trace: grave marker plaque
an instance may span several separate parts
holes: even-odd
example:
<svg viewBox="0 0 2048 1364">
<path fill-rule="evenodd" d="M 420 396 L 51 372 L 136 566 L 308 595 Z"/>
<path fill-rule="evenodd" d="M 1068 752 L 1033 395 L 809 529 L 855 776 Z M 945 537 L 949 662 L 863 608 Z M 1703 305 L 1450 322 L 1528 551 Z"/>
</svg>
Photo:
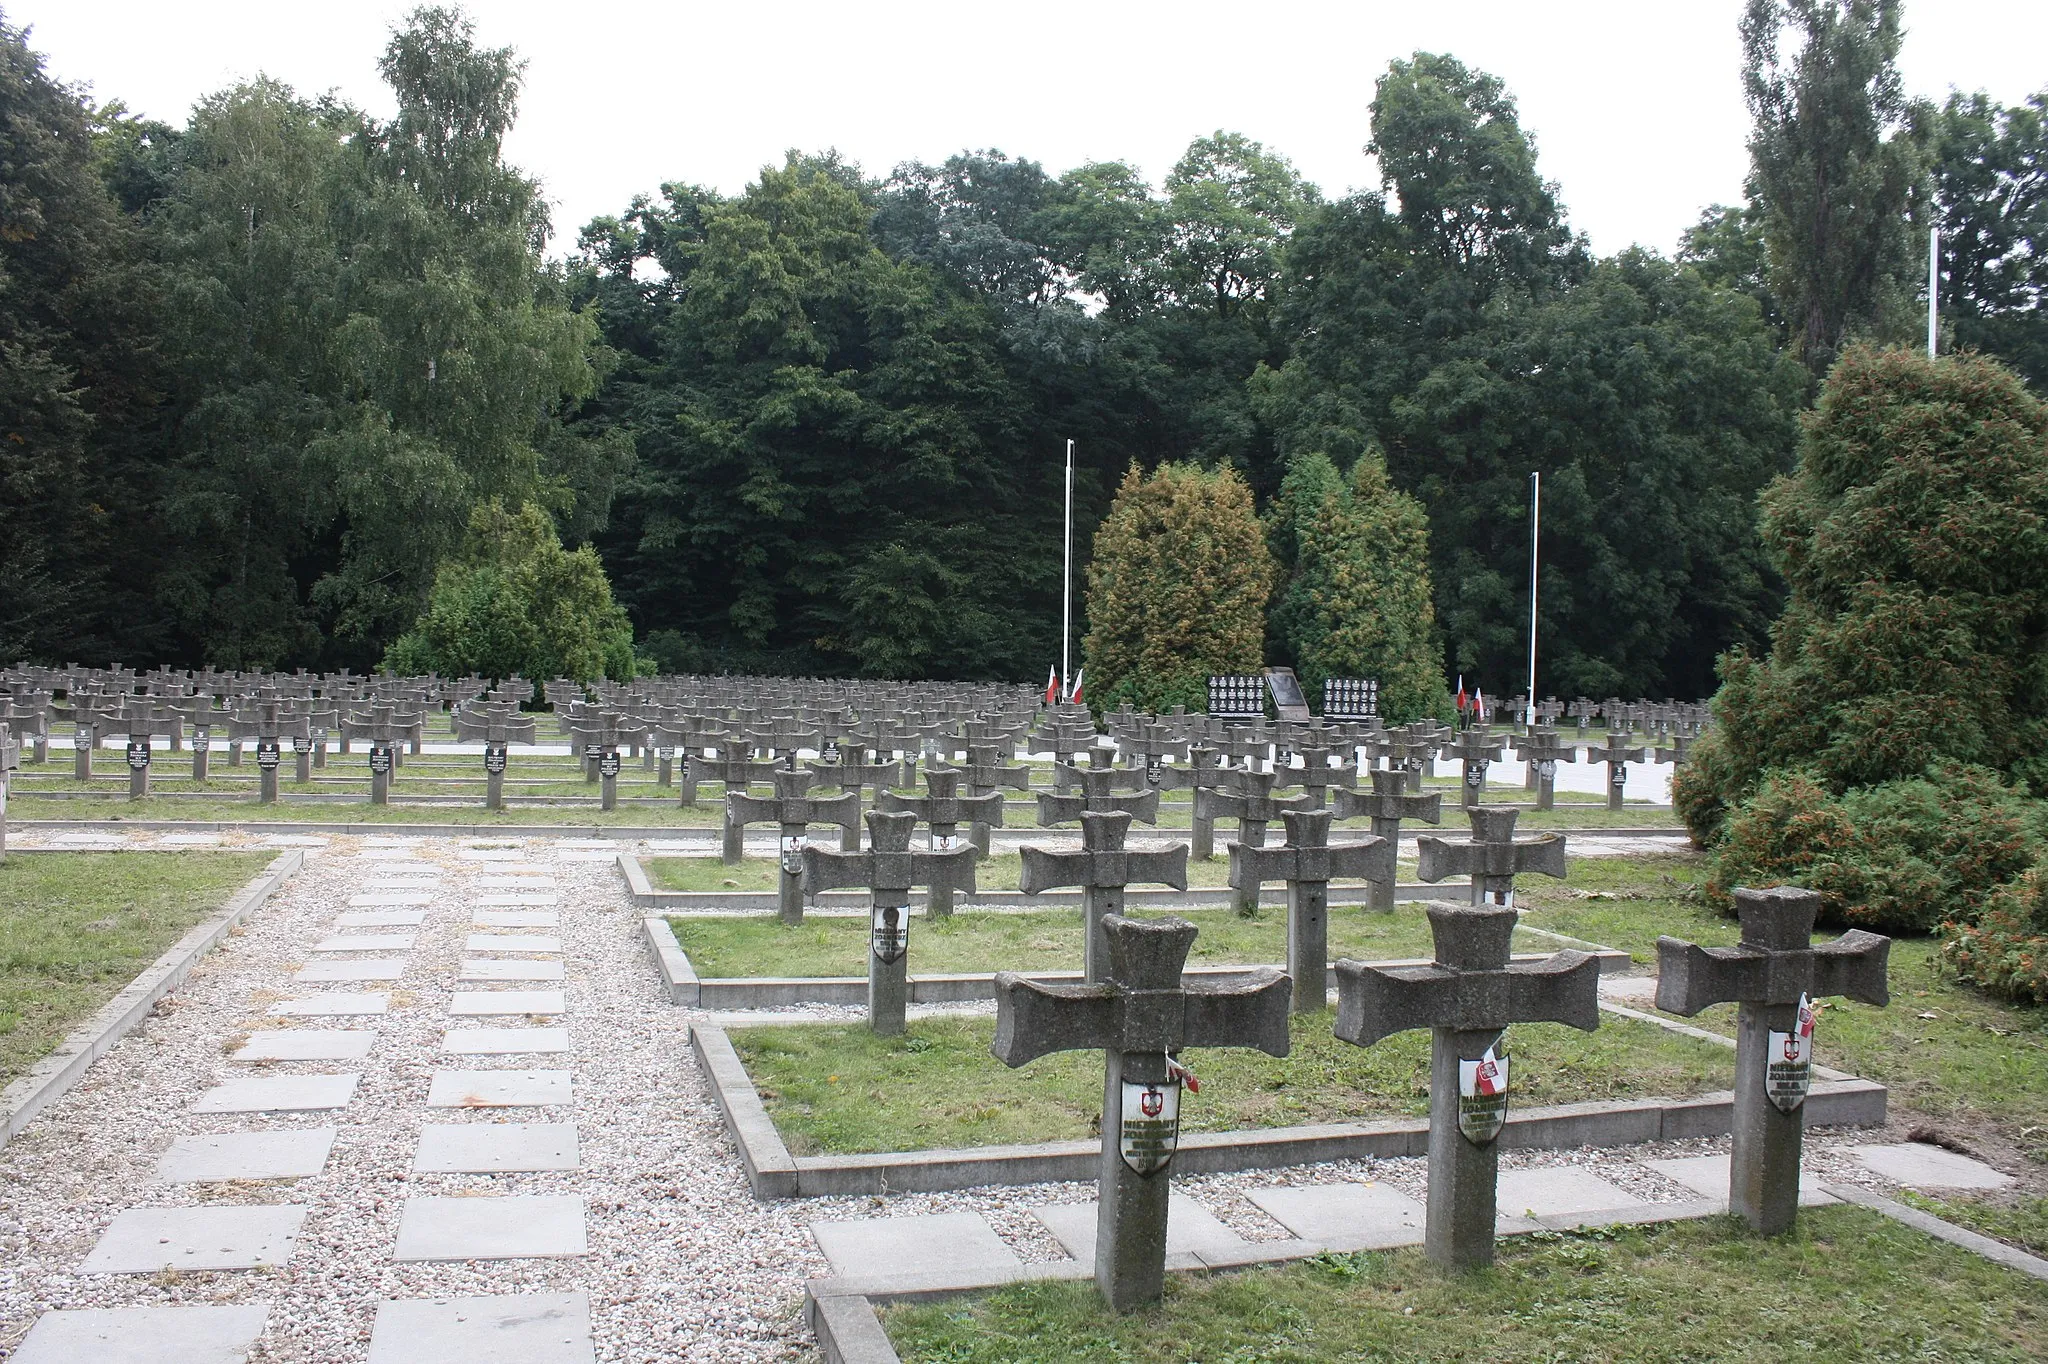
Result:
<svg viewBox="0 0 2048 1364">
<path fill-rule="evenodd" d="M 1357 721 L 1373 720 L 1378 717 L 1378 680 L 1361 678 L 1325 678 L 1323 699 L 1323 715 L 1326 720 Z"/>
</svg>

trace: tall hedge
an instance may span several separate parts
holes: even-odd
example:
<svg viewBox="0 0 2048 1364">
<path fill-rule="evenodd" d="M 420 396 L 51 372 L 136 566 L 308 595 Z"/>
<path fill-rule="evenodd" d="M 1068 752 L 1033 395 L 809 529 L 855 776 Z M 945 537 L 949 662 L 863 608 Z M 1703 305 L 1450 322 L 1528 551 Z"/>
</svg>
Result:
<svg viewBox="0 0 2048 1364">
<path fill-rule="evenodd" d="M 1256 671 L 1262 666 L 1265 612 L 1275 576 L 1249 487 L 1234 471 L 1210 472 L 1190 464 L 1166 463 L 1147 478 L 1133 464 L 1096 534 L 1088 576 L 1090 630 L 1084 641 L 1088 701 L 1108 709 L 1125 703 L 1157 712 L 1179 704 L 1196 711 L 1206 707 L 1206 680 L 1211 673 Z"/>
<path fill-rule="evenodd" d="M 1274 631 L 1289 652 L 1306 691 L 1316 697 L 1328 676 L 1378 678 L 1382 714 L 1394 724 L 1449 711 L 1442 667 L 1443 652 L 1430 589 L 1428 519 L 1420 501 L 1393 488 L 1380 453 L 1370 450 L 1360 455 L 1347 479 L 1319 452 L 1295 459 L 1268 519 L 1292 568 L 1274 609 Z"/>
<path fill-rule="evenodd" d="M 1741 884 L 1803 883 L 1825 891 L 1833 917 L 1904 932 L 1975 921 L 1994 892 L 2038 857 L 2038 837 L 2017 798 L 2048 780 L 2048 409 L 1996 362 L 1970 355 L 1932 360 L 1916 353 L 1863 347 L 1849 350 L 1831 372 L 1805 429 L 1799 470 L 1775 482 L 1762 497 L 1762 536 L 1791 593 L 1766 659 L 1738 652 L 1722 659 L 1717 726 L 1675 783 L 1675 802 L 1699 842 L 1718 847 L 1710 894 Z"/>
</svg>

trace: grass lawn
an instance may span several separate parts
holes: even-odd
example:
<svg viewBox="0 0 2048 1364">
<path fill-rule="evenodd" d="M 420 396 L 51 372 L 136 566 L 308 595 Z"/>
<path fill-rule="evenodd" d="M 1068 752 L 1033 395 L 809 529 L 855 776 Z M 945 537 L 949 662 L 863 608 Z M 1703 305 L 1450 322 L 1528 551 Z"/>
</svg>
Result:
<svg viewBox="0 0 2048 1364">
<path fill-rule="evenodd" d="M 1884 1008 L 1827 999 L 1816 1035 L 1819 1062 L 1887 1084 L 1894 1107 L 1928 1116 L 1967 1141 L 1971 1127 L 1986 1122 L 2035 1159 L 2048 1164 L 2048 1008 L 2002 1003 L 1956 981 L 1941 969 L 1937 942 L 1924 938 L 1895 940 L 1890 955 L 1891 1003 Z M 1733 945 L 1740 938 L 1738 923 L 1711 910 L 1696 893 L 1706 865 L 1697 857 L 1576 859 L 1567 884 L 1525 880 L 1525 922 L 1629 951 L 1637 961 L 1655 963 L 1655 938 L 1660 932 L 1714 946 Z M 1736 1007 L 1725 1004 L 1705 1011 L 1692 1022 L 1732 1036 Z M 1817 937 L 1830 939 L 1838 930 L 1826 929 Z"/>
<path fill-rule="evenodd" d="M 914 1019 L 903 1037 L 879 1040 L 862 1024 L 781 1026 L 733 1030 L 730 1035 L 786 1143 L 795 1154 L 882 1152 L 1087 1138 L 1097 1129 L 1103 1065 L 1097 1053 L 1060 1052 L 1011 1071 L 991 1056 L 992 1016 Z M 1217 1131 L 1334 1121 L 1427 1115 L 1428 1033 L 1406 1032 L 1365 1049 L 1336 1040 L 1328 1011 L 1293 1018 L 1293 1055 L 1279 1060 L 1245 1049 L 1191 1049 L 1183 1058 L 1201 1080 L 1201 1093 L 1183 1099 L 1183 1130 Z M 1606 1019 L 1592 1035 L 1550 1024 L 1519 1025 L 1511 1032 L 1518 1104 L 1529 1107 L 1586 1100 L 1688 1095 L 1731 1086 L 1733 1052 L 1625 1020 Z"/>
<path fill-rule="evenodd" d="M 1639 1364 L 1798 1360 L 1805 1364 L 1860 1364 L 1864 1361 L 2026 1361 L 2048 1352 L 2048 1287 L 1858 1207 L 1803 1210 L 1796 1234 L 1767 1241 L 1752 1237 L 1730 1218 L 1569 1235 L 1552 1233 L 1504 1239 L 1496 1268 L 1470 1276 L 1446 1277 L 1413 1250 L 1323 1257 L 1289 1266 L 1217 1275 L 1170 1275 L 1162 1308 L 1121 1317 L 1106 1312 L 1090 1283 L 1041 1283 L 959 1300 L 886 1309 L 885 1328 L 906 1364 L 1311 1364 L 1359 1361 L 1628 1361 Z"/>
<path fill-rule="evenodd" d="M 668 921 L 699 975 L 706 978 L 865 975 L 868 927 L 866 918 L 809 916 L 801 926 L 787 927 L 768 915 L 720 917 L 676 916 Z M 1080 970 L 1083 956 L 1079 908 L 1020 913 L 961 910 L 947 920 L 914 919 L 910 942 L 910 968 L 915 975 L 962 972 Z M 1244 919 L 1227 908 L 1139 911 L 1139 917 L 1159 917 L 1169 912 L 1198 926 L 1200 933 L 1190 957 L 1190 965 L 1281 964 L 1285 959 L 1285 909 L 1265 908 L 1256 918 Z M 1330 915 L 1330 956 L 1367 960 L 1426 958 L 1433 954 L 1429 925 L 1420 906 L 1409 905 L 1388 913 L 1338 906 Z M 1555 945 L 1524 934 L 1516 950 L 1543 953 Z"/>
<path fill-rule="evenodd" d="M 273 853 L 181 852 L 173 853 L 21 853 L 0 862 L 0 1085 L 11 1080 L 50 1051 L 67 1033 L 115 995 L 198 921 L 214 911 L 273 858 Z"/>
</svg>

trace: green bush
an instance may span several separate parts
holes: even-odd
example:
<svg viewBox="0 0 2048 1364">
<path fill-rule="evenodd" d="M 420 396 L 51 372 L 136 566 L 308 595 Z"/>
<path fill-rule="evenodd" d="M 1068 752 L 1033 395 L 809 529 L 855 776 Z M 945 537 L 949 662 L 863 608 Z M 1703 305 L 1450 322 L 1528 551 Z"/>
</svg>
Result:
<svg viewBox="0 0 2048 1364">
<path fill-rule="evenodd" d="M 1946 930 L 1943 951 L 1945 961 L 1961 977 L 1990 992 L 2020 1001 L 2048 1004 L 2048 868 L 2035 868 L 2013 883 L 1997 888 L 1988 898 L 1976 922 L 1951 924 Z"/>
<path fill-rule="evenodd" d="M 517 674 L 541 684 L 559 675 L 588 683 L 601 675 L 625 683 L 643 669 L 634 651 L 631 624 L 614 599 L 602 566 L 591 547 L 564 550 L 549 514 L 531 503 L 514 510 L 493 501 L 476 508 L 460 555 L 440 567 L 427 609 L 412 628 L 389 647 L 382 667 L 401 674 L 483 675 L 497 680 Z"/>
<path fill-rule="evenodd" d="M 1970 355 L 1934 360 L 1909 352 L 1856 348 L 1836 364 L 1806 425 L 1799 471 L 1774 483 L 1763 498 L 1760 530 L 1791 591 L 1767 660 L 1738 652 L 1723 658 L 1715 711 L 1722 735 L 1720 752 L 1687 776 L 1681 813 L 1703 844 L 1720 834 L 1727 814 L 1778 769 L 1804 768 L 1834 793 L 1921 777 L 1940 763 L 1974 764 L 2039 787 L 2048 776 L 2048 409 L 1996 362 Z"/>
<path fill-rule="evenodd" d="M 1163 711 L 1178 704 L 1193 712 L 1206 709 L 1208 676 L 1215 673 L 1250 673 L 1262 668 L 1265 610 L 1272 588 L 1273 568 L 1248 487 L 1232 470 L 1211 473 L 1191 465 L 1167 463 L 1147 479 L 1133 465 L 1096 534 L 1088 573 L 1090 630 L 1084 642 L 1088 702 L 1106 710 L 1128 703 L 1142 710 Z"/>
<path fill-rule="evenodd" d="M 1826 921 L 1890 933 L 1927 933 L 1946 923 L 1974 922 L 2003 884 L 2022 874 L 2036 860 L 2037 840 L 2025 803 L 1986 769 L 1945 764 L 1928 777 L 1853 789 L 1838 796 L 1807 771 L 1774 772 L 1728 820 L 1724 839 L 1714 858 L 1706 890 L 1711 901 L 1727 909 L 1732 887 L 1795 884 L 1821 891 Z"/>
</svg>

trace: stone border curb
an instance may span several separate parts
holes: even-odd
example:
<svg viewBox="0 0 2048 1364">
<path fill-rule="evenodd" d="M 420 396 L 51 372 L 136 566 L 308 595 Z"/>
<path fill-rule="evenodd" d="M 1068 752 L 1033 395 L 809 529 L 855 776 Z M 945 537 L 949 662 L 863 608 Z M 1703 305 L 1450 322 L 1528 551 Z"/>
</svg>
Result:
<svg viewBox="0 0 2048 1364">
<path fill-rule="evenodd" d="M 1827 1184 L 1826 1191 L 1843 1201 L 1869 1208 L 1926 1234 L 2039 1280 L 2048 1281 L 2048 1259 L 2044 1259 L 1893 1200 L 1859 1186 L 1846 1184 Z"/>
<path fill-rule="evenodd" d="M 928 1151 L 792 1158 L 723 1028 L 694 1023 L 691 1043 L 759 1199 L 938 1191 L 1090 1180 L 1100 1162 L 1099 1142 L 1086 1140 Z M 1280 1168 L 1335 1161 L 1424 1155 L 1428 1149 L 1428 1119 L 1395 1119 L 1182 1135 L 1176 1168 L 1197 1174 Z M 1506 1149 L 1560 1149 L 1614 1146 L 1728 1134 L 1732 1124 L 1733 1092 L 1721 1091 L 1675 1100 L 1598 1101 L 1534 1108 L 1512 1113 L 1499 1141 Z M 1815 1082 L 1803 1108 L 1808 1126 L 1878 1126 L 1884 1122 L 1889 1091 L 1879 1083 L 1853 1078 Z"/>
<path fill-rule="evenodd" d="M 799 1195 L 797 1167 L 765 1109 L 752 1082 L 724 1030 L 693 1025 L 690 1030 L 691 1048 L 737 1147 L 755 1197 L 760 1199 L 794 1197 Z"/>
<path fill-rule="evenodd" d="M 157 1003 L 184 981 L 198 961 L 305 864 L 305 850 L 293 849 L 280 854 L 215 913 L 197 924 L 82 1026 L 72 1031 L 54 1050 L 0 1092 L 0 1147 L 18 1135 L 42 1109 L 62 1096 L 85 1076 L 91 1064 L 146 1018 Z"/>
<path fill-rule="evenodd" d="M 697 1007 L 700 1001 L 700 982 L 687 956 L 681 949 L 667 920 L 657 916 L 649 916 L 642 919 L 644 936 L 670 1002 L 678 1006 Z"/>
</svg>

